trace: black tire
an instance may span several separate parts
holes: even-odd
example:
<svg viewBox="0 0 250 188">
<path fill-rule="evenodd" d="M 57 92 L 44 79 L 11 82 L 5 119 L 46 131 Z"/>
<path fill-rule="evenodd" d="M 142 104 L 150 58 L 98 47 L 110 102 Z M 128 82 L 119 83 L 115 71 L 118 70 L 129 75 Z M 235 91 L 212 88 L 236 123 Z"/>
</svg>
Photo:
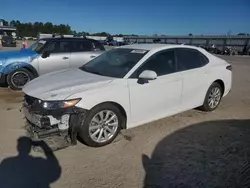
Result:
<svg viewBox="0 0 250 188">
<path fill-rule="evenodd" d="M 25 84 L 21 83 L 20 86 L 18 86 L 15 84 L 13 79 L 15 75 L 19 73 L 24 74 L 27 76 L 28 80 L 29 81 L 33 79 L 34 77 L 34 76 L 31 72 L 24 68 L 19 68 L 21 69 L 18 69 L 14 71 L 7 75 L 7 82 L 9 86 L 12 90 L 22 90 L 23 87 L 27 82 Z"/>
<path fill-rule="evenodd" d="M 223 95 L 223 91 L 221 85 L 219 83 L 215 82 L 209 87 L 209 88 L 206 94 L 206 95 L 203 105 L 199 108 L 202 110 L 208 112 L 215 110 L 219 105 Z M 212 108 L 209 104 L 209 96 L 212 91 L 214 88 L 218 88 L 220 92 L 220 98 L 217 105 L 216 106 Z"/>
<path fill-rule="evenodd" d="M 111 143 L 116 138 L 119 133 L 125 122 L 125 118 L 123 114 L 121 112 L 119 108 L 114 105 L 110 103 L 105 103 L 95 107 L 88 112 L 87 116 L 83 122 L 80 128 L 78 135 L 81 141 L 85 144 L 91 147 L 99 147 L 107 145 Z M 118 120 L 118 127 L 116 130 L 116 131 L 112 137 L 107 141 L 101 143 L 99 142 L 94 141 L 91 137 L 89 131 L 89 125 L 93 117 L 100 112 L 104 110 L 109 110 L 111 111 L 117 116 Z"/>
</svg>

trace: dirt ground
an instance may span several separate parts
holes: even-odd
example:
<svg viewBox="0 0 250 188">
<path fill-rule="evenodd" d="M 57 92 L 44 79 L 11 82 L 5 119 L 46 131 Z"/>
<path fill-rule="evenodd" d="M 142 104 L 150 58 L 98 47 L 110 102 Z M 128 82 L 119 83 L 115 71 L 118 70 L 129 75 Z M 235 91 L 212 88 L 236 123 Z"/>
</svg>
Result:
<svg viewBox="0 0 250 188">
<path fill-rule="evenodd" d="M 25 183 L 29 182 L 30 187 L 40 181 L 42 187 L 60 188 L 64 187 L 77 188 L 106 188 L 127 187 L 131 188 L 150 187 L 209 187 L 250 187 L 250 154 L 250 73 L 250 57 L 237 57 L 221 56 L 233 65 L 233 85 L 231 93 L 223 99 L 221 104 L 215 112 L 207 113 L 196 110 L 191 110 L 178 115 L 167 118 L 132 129 L 123 132 L 113 144 L 100 148 L 90 148 L 79 143 L 73 146 L 54 152 L 54 155 L 47 160 L 43 154 L 32 152 L 28 156 L 29 148 L 22 149 L 19 138 L 25 135 L 23 115 L 19 110 L 21 106 L 22 92 L 12 92 L 5 88 L 0 88 L 0 163 L 0 187 L 10 187 L 6 182 L 14 184 L 18 182 L 18 187 L 22 187 Z"/>
</svg>

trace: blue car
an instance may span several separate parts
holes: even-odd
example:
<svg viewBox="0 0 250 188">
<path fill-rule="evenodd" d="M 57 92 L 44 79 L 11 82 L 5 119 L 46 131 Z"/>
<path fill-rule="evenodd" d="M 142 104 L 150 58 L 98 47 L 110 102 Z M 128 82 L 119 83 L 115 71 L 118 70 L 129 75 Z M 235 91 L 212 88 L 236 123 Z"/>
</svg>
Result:
<svg viewBox="0 0 250 188">
<path fill-rule="evenodd" d="M 40 56 L 37 52 L 38 46 L 36 43 L 33 45 L 29 47 L 31 48 L 13 51 L 8 51 L 0 52 L 0 84 L 4 84 L 7 82 L 9 86 L 13 89 L 17 89 L 20 88 L 30 80 L 37 76 L 38 76 L 38 74 L 35 67 L 32 65 L 32 61 L 36 58 Z"/>
<path fill-rule="evenodd" d="M 66 37 L 62 37 L 60 38 L 44 38 L 37 41 L 28 48 L 14 51 L 0 52 L 0 83 L 7 83 L 11 89 L 16 90 L 21 90 L 26 83 L 35 78 L 39 76 L 47 73 L 64 69 L 81 67 L 81 66 L 103 53 L 105 49 L 99 41 L 91 39 Z"/>
</svg>

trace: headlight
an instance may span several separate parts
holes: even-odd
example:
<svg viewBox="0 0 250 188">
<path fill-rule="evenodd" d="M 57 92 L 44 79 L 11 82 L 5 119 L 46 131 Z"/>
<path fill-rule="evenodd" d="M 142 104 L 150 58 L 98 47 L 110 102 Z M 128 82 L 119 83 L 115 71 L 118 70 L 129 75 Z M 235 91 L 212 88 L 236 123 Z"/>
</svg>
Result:
<svg viewBox="0 0 250 188">
<path fill-rule="evenodd" d="M 6 63 L 6 58 L 2 59 L 0 59 L 0 66 L 4 65 L 5 61 Z"/>
<path fill-rule="evenodd" d="M 43 101 L 42 103 L 42 107 L 45 109 L 49 110 L 58 109 L 70 107 L 74 106 L 82 99 L 70 99 L 72 100 L 58 101 Z"/>
</svg>

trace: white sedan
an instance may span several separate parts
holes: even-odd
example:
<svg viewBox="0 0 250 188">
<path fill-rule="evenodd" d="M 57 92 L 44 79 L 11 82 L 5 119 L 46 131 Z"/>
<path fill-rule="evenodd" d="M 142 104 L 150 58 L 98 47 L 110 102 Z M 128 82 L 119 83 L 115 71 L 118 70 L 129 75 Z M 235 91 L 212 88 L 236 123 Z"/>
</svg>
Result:
<svg viewBox="0 0 250 188">
<path fill-rule="evenodd" d="M 93 147 L 103 146 L 112 142 L 118 134 L 121 129 L 127 129 L 198 107 L 206 111 L 212 111 L 216 109 L 220 103 L 221 99 L 228 94 L 231 89 L 232 79 L 232 68 L 230 64 L 223 60 L 213 55 L 201 48 L 191 46 L 183 45 L 147 44 L 134 44 L 113 49 L 104 53 L 78 69 L 68 69 L 47 74 L 29 82 L 22 90 L 25 94 L 24 113 L 34 134 L 39 138 L 51 137 L 56 134 L 61 135 L 66 134 L 73 144 L 76 144 L 76 136 L 79 136 L 84 143 Z"/>
</svg>

